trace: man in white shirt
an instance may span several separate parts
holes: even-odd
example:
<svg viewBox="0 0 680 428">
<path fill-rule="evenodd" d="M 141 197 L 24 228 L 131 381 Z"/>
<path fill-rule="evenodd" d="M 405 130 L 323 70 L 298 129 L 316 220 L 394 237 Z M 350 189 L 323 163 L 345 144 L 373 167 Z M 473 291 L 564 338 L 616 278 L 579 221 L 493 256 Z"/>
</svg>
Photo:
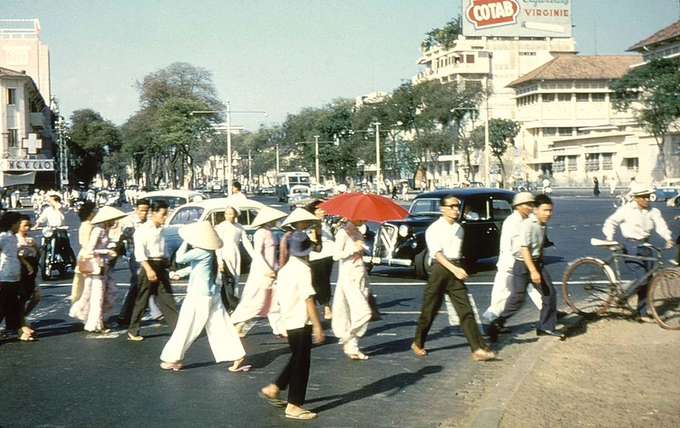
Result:
<svg viewBox="0 0 680 428">
<path fill-rule="evenodd" d="M 671 232 L 658 209 L 649 207 L 652 190 L 648 189 L 643 183 L 633 183 L 630 188 L 630 194 L 633 198 L 633 202 L 624 205 L 618 208 L 611 216 L 606 219 L 602 229 L 603 233 L 608 240 L 613 240 L 617 227 L 620 228 L 622 234 L 625 239 L 623 243 L 625 254 L 650 258 L 653 254 L 651 249 L 643 245 L 647 242 L 653 229 L 666 241 L 667 248 L 671 248 L 673 244 Z M 655 322 L 648 315 L 646 298 L 648 286 L 648 279 L 639 286 L 637 291 L 638 299 L 637 308 L 640 322 Z M 626 259 L 625 264 L 632 273 L 636 280 L 643 278 L 652 266 L 652 260 Z"/>
<path fill-rule="evenodd" d="M 43 210 L 36 222 L 33 228 L 35 230 L 43 223 L 47 223 L 48 226 L 53 227 L 59 227 L 63 225 L 64 221 L 64 215 L 61 211 L 61 198 L 57 195 L 53 194 L 48 196 L 48 200 L 49 206 Z"/>
<path fill-rule="evenodd" d="M 490 322 L 494 321 L 503 311 L 512 291 L 513 277 L 512 273 L 515 260 L 513 254 L 519 250 L 519 243 L 520 223 L 532 212 L 534 197 L 530 192 L 522 192 L 515 195 L 513 202 L 514 212 L 503 221 L 500 242 L 500 250 L 497 265 L 498 269 L 494 279 L 494 283 L 491 294 L 491 304 L 483 316 Z M 529 295 L 539 310 L 542 306 L 540 293 L 533 286 L 529 285 L 528 290 Z M 503 325 L 499 325 L 498 333 L 506 334 L 511 332 Z"/>
<path fill-rule="evenodd" d="M 239 208 L 243 203 L 247 201 L 247 198 L 245 194 L 241 192 L 241 184 L 235 180 L 232 185 L 232 194 L 226 198 L 226 203 L 227 205 Z"/>
<path fill-rule="evenodd" d="M 163 234 L 163 227 L 167 214 L 168 205 L 163 201 L 154 201 L 151 205 L 151 214 L 150 219 L 141 225 L 134 233 L 135 248 L 134 252 L 136 260 L 141 266 L 139 278 L 139 290 L 132 314 L 128 331 L 128 340 L 135 341 L 141 341 L 145 339 L 139 334 L 142 316 L 147 308 L 150 295 L 155 295 L 167 323 L 172 331 L 177 326 L 178 312 L 173 296 L 167 269 L 168 261 L 165 255 L 165 238 Z"/>
<path fill-rule="evenodd" d="M 489 360 L 495 358 L 495 353 L 489 350 L 480 332 L 475 319 L 474 313 L 468 298 L 467 288 L 463 282 L 468 276 L 466 272 L 459 264 L 464 233 L 462 226 L 456 222 L 460 209 L 460 202 L 454 195 L 443 196 L 440 202 L 440 209 L 443 213 L 442 217 L 429 226 L 426 232 L 426 241 L 429 254 L 433 261 L 433 268 L 425 288 L 422 307 L 416 330 L 414 341 L 411 347 L 416 355 L 423 356 L 427 355 L 424 344 L 434 319 L 441 306 L 445 294 L 449 295 L 460 320 L 460 325 L 472 351 L 471 358 L 475 361 Z"/>
</svg>

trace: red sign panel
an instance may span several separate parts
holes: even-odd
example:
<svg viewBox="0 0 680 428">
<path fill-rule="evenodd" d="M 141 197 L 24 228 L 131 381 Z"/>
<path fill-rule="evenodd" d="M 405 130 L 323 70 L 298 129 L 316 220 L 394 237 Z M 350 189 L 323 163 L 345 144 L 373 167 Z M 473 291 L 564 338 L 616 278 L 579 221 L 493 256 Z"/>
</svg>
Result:
<svg viewBox="0 0 680 428">
<path fill-rule="evenodd" d="M 515 23 L 519 10 L 519 5 L 516 0 L 472 0 L 472 1 L 466 12 L 467 17 L 474 25 L 476 29 L 480 29 L 503 25 L 511 24 Z"/>
</svg>

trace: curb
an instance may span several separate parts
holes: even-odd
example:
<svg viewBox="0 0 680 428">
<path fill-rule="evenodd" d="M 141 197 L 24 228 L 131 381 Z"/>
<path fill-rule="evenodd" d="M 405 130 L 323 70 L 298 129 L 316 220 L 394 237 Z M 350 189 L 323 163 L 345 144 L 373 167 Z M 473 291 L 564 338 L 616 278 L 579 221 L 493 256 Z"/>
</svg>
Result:
<svg viewBox="0 0 680 428">
<path fill-rule="evenodd" d="M 540 358 L 550 351 L 558 341 L 554 339 L 545 338 L 538 341 L 525 352 L 518 357 L 515 363 L 482 402 L 468 427 L 473 428 L 486 428 L 499 426 L 504 412 L 506 408 L 529 375 Z M 585 321 L 585 317 L 574 314 L 569 314 L 560 321 L 565 327 L 564 332 L 565 337 L 559 340 L 563 341 L 573 333 L 579 330 Z"/>
</svg>

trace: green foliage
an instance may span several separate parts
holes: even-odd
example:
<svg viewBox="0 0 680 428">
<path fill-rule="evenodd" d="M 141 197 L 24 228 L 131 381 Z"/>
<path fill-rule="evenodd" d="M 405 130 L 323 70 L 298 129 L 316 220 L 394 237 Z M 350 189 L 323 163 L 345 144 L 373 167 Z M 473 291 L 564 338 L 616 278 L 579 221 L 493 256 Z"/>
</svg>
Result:
<svg viewBox="0 0 680 428">
<path fill-rule="evenodd" d="M 664 59 L 654 59 L 642 66 L 630 69 L 626 75 L 612 82 L 610 88 L 613 92 L 612 96 L 614 107 L 621 112 L 632 108 L 636 118 L 643 124 L 645 130 L 655 136 L 665 176 L 668 176 L 668 172 L 664 149 L 664 140 L 672 125 L 680 116 L 680 58 Z"/>
<path fill-rule="evenodd" d="M 445 49 L 453 47 L 459 36 L 462 32 L 462 25 L 461 18 L 459 15 L 458 17 L 450 21 L 442 28 L 436 28 L 427 33 L 426 32 L 426 37 L 421 44 L 421 49 L 424 51 L 431 49 L 436 46 L 440 46 Z"/>
<path fill-rule="evenodd" d="M 104 119 L 100 114 L 90 109 L 82 109 L 74 112 L 70 118 L 71 126 L 68 136 L 70 143 L 70 154 L 73 165 L 73 174 L 76 179 L 85 183 L 90 183 L 95 176 L 100 172 L 100 167 L 108 153 L 118 152 L 121 148 L 121 136 L 119 131 L 113 123 Z"/>
<path fill-rule="evenodd" d="M 521 128 L 521 124 L 509 119 L 489 119 L 489 145 L 491 150 L 491 154 L 496 157 L 501 167 L 503 178 L 505 178 L 505 171 L 504 164 L 501 157 L 507 152 L 508 148 L 513 147 L 513 140 Z M 471 134 L 471 138 L 479 147 L 483 148 L 485 139 L 485 125 L 475 127 Z"/>
</svg>

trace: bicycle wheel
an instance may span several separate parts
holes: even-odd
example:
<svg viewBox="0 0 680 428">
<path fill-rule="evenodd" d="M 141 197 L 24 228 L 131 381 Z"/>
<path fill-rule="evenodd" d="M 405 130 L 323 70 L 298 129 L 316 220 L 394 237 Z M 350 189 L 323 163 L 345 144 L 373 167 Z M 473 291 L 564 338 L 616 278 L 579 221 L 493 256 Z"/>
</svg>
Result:
<svg viewBox="0 0 680 428">
<path fill-rule="evenodd" d="M 563 290 L 564 298 L 569 307 L 576 313 L 583 315 L 601 315 L 609 306 L 613 300 L 614 284 L 613 280 L 601 261 L 588 258 L 582 258 L 573 263 L 566 271 L 563 278 Z"/>
<path fill-rule="evenodd" d="M 648 308 L 656 322 L 664 329 L 675 330 L 680 330 L 680 269 L 676 268 L 664 268 L 653 278 L 648 291 Z"/>
</svg>

